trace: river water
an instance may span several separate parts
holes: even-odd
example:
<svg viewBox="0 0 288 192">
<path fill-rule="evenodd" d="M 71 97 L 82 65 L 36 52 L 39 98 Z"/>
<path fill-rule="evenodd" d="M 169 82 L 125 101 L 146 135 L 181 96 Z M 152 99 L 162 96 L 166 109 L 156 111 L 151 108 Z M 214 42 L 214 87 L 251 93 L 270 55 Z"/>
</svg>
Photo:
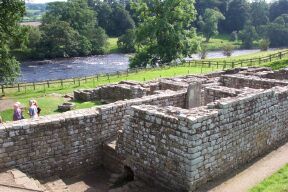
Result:
<svg viewBox="0 0 288 192">
<path fill-rule="evenodd" d="M 23 62 L 21 65 L 21 75 L 18 80 L 20 82 L 33 82 L 51 80 L 63 79 L 81 77 L 95 75 L 97 74 L 110 73 L 127 70 L 129 63 L 129 57 L 132 55 L 126 54 L 121 54 L 119 53 L 117 54 L 100 55 L 94 56 L 85 57 L 62 59 L 49 60 L 41 61 Z M 260 50 L 236 50 L 233 52 L 233 56 L 236 56 L 258 52 Z M 209 52 L 207 58 L 224 58 L 222 51 L 212 51 L 214 52 Z M 191 58 L 187 58 L 187 60 L 195 59 L 199 59 L 198 54 L 194 54 Z"/>
</svg>

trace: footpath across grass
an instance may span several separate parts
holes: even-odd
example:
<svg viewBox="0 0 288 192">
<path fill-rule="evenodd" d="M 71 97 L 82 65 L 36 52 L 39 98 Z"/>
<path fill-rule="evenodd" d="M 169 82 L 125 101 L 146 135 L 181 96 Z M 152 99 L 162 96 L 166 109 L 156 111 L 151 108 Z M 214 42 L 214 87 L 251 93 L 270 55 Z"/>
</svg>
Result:
<svg viewBox="0 0 288 192">
<path fill-rule="evenodd" d="M 288 190 L 288 164 L 281 169 L 270 177 L 266 179 L 262 182 L 250 190 L 249 192 L 287 192 Z"/>
</svg>

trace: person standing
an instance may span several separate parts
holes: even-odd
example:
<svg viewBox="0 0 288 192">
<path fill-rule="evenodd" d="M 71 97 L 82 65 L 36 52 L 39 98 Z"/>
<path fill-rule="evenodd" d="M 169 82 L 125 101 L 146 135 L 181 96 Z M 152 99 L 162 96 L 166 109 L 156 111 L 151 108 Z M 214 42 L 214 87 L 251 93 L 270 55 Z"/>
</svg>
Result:
<svg viewBox="0 0 288 192">
<path fill-rule="evenodd" d="M 30 100 L 29 103 L 30 108 L 29 106 L 29 113 L 28 111 L 30 118 L 37 118 L 38 117 L 38 113 L 37 106 L 35 104 L 34 100 Z"/>
<path fill-rule="evenodd" d="M 23 114 L 22 113 L 21 106 L 19 105 L 22 105 L 18 102 L 17 101 L 14 105 L 13 122 L 14 121 L 18 121 L 22 119 L 23 119 Z"/>
</svg>

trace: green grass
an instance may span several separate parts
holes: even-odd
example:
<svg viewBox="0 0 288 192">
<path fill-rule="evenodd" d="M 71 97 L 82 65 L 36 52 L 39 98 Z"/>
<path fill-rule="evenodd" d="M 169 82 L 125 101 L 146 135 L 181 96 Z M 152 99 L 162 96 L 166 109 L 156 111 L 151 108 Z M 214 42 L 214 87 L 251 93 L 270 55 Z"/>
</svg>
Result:
<svg viewBox="0 0 288 192">
<path fill-rule="evenodd" d="M 266 67 L 270 67 L 274 70 L 277 70 L 288 67 L 288 58 L 284 58 L 284 59 L 277 61 L 275 61 L 262 65 Z"/>
<path fill-rule="evenodd" d="M 64 102 L 64 98 L 59 96 L 55 96 L 47 95 L 46 96 L 36 97 L 35 99 L 37 100 L 38 104 L 41 109 L 41 114 L 39 115 L 45 115 L 61 113 L 57 110 L 58 106 Z M 91 102 L 87 102 L 71 101 L 71 103 L 74 103 L 76 109 L 80 109 L 89 108 L 97 105 L 101 105 L 99 101 Z M 28 103 L 31 98 L 27 98 L 23 97 L 16 100 L 14 102 L 19 101 L 25 108 L 25 112 L 24 110 L 23 114 L 25 118 L 29 118 L 28 111 L 29 105 Z M 8 109 L 4 111 L 0 112 L 0 116 L 2 117 L 4 121 L 11 121 L 13 116 L 13 106 L 11 106 L 11 109 Z"/>
<path fill-rule="evenodd" d="M 210 39 L 211 40 L 207 43 L 206 44 L 205 39 L 203 36 L 202 39 L 203 44 L 207 46 L 207 50 L 211 51 L 214 50 L 222 50 L 223 46 L 229 44 L 233 45 L 235 48 L 236 49 L 240 48 L 241 44 L 241 41 L 230 41 L 229 39 L 229 35 L 221 34 L 220 36 L 220 34 L 216 36 Z"/>
<path fill-rule="evenodd" d="M 107 53 L 118 53 L 119 51 L 118 45 L 117 44 L 118 38 L 108 38 L 108 40 Z"/>
<path fill-rule="evenodd" d="M 288 165 L 287 165 L 281 169 L 270 177 L 266 179 L 262 182 L 250 190 L 250 192 L 287 192 L 288 190 Z"/>
<path fill-rule="evenodd" d="M 284 51 L 282 50 L 275 50 L 271 51 L 261 51 L 254 53 L 242 55 L 237 56 L 233 56 L 233 53 L 231 57 L 222 58 L 212 59 L 208 59 L 206 60 L 222 61 L 234 61 L 241 60 L 252 59 L 256 58 L 269 56 L 269 55 L 277 53 L 281 51 Z"/>
</svg>

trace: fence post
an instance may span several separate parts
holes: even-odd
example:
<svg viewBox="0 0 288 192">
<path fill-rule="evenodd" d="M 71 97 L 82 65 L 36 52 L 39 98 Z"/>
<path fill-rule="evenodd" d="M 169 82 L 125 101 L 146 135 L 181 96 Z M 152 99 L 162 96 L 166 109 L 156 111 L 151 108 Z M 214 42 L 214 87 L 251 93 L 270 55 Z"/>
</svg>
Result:
<svg viewBox="0 0 288 192">
<path fill-rule="evenodd" d="M 76 83 L 76 81 L 74 77 L 73 80 L 74 86 Z"/>
<path fill-rule="evenodd" d="M 2 84 L 1 86 L 2 94 L 5 95 L 4 85 Z"/>
<path fill-rule="evenodd" d="M 117 76 L 119 79 L 119 71 L 117 71 Z"/>
<path fill-rule="evenodd" d="M 63 80 L 61 78 L 61 87 L 63 90 Z"/>
<path fill-rule="evenodd" d="M 97 82 L 99 78 L 98 74 L 97 73 L 96 79 L 97 77 Z"/>
<path fill-rule="evenodd" d="M 271 55 L 269 55 L 270 63 L 272 60 L 272 59 Z"/>
<path fill-rule="evenodd" d="M 80 79 L 79 77 L 78 79 L 78 86 L 80 87 L 81 84 Z"/>
<path fill-rule="evenodd" d="M 259 57 L 258 63 L 260 66 L 261 62 L 261 58 Z"/>
<path fill-rule="evenodd" d="M 279 58 L 282 59 L 282 52 L 279 52 Z"/>
<path fill-rule="evenodd" d="M 50 83 L 48 79 L 47 84 L 48 88 L 50 88 Z"/>
<path fill-rule="evenodd" d="M 85 83 L 87 83 L 87 77 L 85 75 Z"/>
<path fill-rule="evenodd" d="M 235 66 L 234 60 L 232 63 L 232 68 L 236 67 Z"/>
<path fill-rule="evenodd" d="M 35 86 L 35 82 L 33 82 L 33 89 L 35 90 L 36 89 Z"/>
<path fill-rule="evenodd" d="M 18 92 L 20 92 L 20 84 L 18 82 Z"/>
<path fill-rule="evenodd" d="M 219 66 L 219 62 L 218 61 L 216 62 L 217 68 L 217 70 Z"/>
</svg>

